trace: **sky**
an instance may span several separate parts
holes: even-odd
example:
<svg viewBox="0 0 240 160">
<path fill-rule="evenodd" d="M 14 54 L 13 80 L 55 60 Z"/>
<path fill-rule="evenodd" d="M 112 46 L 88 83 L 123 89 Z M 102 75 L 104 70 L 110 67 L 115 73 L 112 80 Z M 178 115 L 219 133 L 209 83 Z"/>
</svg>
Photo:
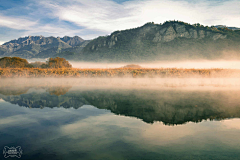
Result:
<svg viewBox="0 0 240 160">
<path fill-rule="evenodd" d="M 139 27 L 148 22 L 163 23 L 168 20 L 180 20 L 191 24 L 198 23 L 206 26 L 219 25 L 225 25 L 233 27 L 240 27 L 240 0 L 0 0 L 0 44 L 20 37 L 41 35 L 44 36 L 53 36 L 58 37 L 78 35 L 84 39 L 93 39 L 99 36 L 103 36 L 111 34 L 113 31 Z"/>
</svg>

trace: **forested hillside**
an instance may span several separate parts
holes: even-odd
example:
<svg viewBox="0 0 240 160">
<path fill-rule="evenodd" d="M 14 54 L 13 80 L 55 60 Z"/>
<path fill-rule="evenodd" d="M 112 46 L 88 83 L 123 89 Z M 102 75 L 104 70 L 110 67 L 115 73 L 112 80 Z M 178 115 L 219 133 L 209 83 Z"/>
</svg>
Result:
<svg viewBox="0 0 240 160">
<path fill-rule="evenodd" d="M 117 31 L 108 36 L 96 38 L 88 44 L 79 55 L 79 60 L 96 61 L 102 61 L 106 60 L 113 61 L 146 61 L 192 59 L 235 59 L 240 57 L 240 30 L 233 30 L 226 28 L 220 28 L 204 26 L 199 24 L 191 25 L 183 22 L 175 21 L 168 21 L 161 25 L 161 24 L 148 23 L 141 27 L 122 31 Z"/>
</svg>

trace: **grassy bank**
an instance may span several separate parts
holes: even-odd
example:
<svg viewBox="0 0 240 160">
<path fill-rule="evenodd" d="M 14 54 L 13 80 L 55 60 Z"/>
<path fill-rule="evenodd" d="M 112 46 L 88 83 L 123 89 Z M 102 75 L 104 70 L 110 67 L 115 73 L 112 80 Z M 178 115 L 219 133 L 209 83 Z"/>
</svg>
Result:
<svg viewBox="0 0 240 160">
<path fill-rule="evenodd" d="M 2 78 L 21 77 L 140 77 L 195 77 L 228 77 L 226 76 L 233 77 L 240 77 L 240 70 L 226 69 L 181 69 L 171 68 L 151 69 L 147 68 L 135 69 L 128 68 L 108 69 L 73 69 L 75 68 L 69 69 L 65 68 L 61 69 L 50 69 L 28 68 L 0 68 L 0 77 Z"/>
</svg>

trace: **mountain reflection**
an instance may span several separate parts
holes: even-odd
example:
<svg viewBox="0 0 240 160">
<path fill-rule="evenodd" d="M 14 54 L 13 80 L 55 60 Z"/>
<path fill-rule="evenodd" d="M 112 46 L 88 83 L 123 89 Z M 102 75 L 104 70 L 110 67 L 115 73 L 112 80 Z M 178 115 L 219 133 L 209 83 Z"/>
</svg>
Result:
<svg viewBox="0 0 240 160">
<path fill-rule="evenodd" d="M 186 90 L 160 89 L 156 90 L 144 89 L 89 89 L 77 89 L 71 90 L 71 86 L 53 86 L 41 87 L 37 86 L 37 87 L 6 89 L 0 88 L 0 98 L 13 104 L 30 108 L 42 108 L 47 107 L 52 108 L 54 107 L 73 108 L 77 109 L 84 105 L 92 105 L 100 109 L 106 109 L 118 115 L 131 116 L 141 119 L 147 123 L 152 123 L 155 121 L 160 121 L 167 125 L 172 125 L 183 124 L 187 122 L 200 122 L 204 120 L 220 120 L 228 118 L 240 118 L 240 101 L 239 99 L 240 91 L 234 91 L 218 90 L 214 91 L 206 90 Z"/>
</svg>

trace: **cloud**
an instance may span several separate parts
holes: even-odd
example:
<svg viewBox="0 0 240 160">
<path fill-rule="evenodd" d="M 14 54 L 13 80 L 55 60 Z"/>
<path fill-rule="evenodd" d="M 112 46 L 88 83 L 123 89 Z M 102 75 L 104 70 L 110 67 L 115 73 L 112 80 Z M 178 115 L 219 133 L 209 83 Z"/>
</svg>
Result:
<svg viewBox="0 0 240 160">
<path fill-rule="evenodd" d="M 5 42 L 4 41 L 0 41 L 0 45 L 4 44 Z"/>
<path fill-rule="evenodd" d="M 109 0 L 102 0 L 98 1 L 90 0 L 86 1 L 86 0 L 71 1 L 71 3 L 62 3 L 60 4 L 53 1 L 41 1 L 40 3 L 45 7 L 50 9 L 52 13 L 52 16 L 59 18 L 59 20 L 72 22 L 79 26 L 83 26 L 88 29 L 101 30 L 101 31 L 110 32 L 117 30 L 121 30 L 135 27 L 140 26 L 147 22 L 152 22 L 161 23 L 167 20 L 180 20 L 191 23 L 200 23 L 206 25 L 222 24 L 226 24 L 232 26 L 240 26 L 240 21 L 238 21 L 240 14 L 240 1 L 227 1 L 220 3 L 216 3 L 216 1 L 201 1 L 194 3 L 186 1 L 159 0 L 137 1 L 137 0 L 125 2 L 120 4 Z"/>
<path fill-rule="evenodd" d="M 75 35 L 75 33 L 83 31 L 81 29 L 75 30 L 71 30 L 66 27 L 62 26 L 59 27 L 54 25 L 48 24 L 45 25 L 41 26 L 37 26 L 36 28 L 28 30 L 26 33 L 28 35 L 34 34 L 37 33 L 47 33 L 48 35 L 55 36 L 63 36 L 67 35 L 71 36 Z"/>
<path fill-rule="evenodd" d="M 32 29 L 30 28 L 34 26 L 38 23 L 35 21 L 30 21 L 26 19 L 22 18 L 16 18 L 5 16 L 0 15 L 0 26 L 5 27 L 7 27 L 13 29 L 21 30 L 25 30 Z"/>
<path fill-rule="evenodd" d="M 91 29 L 108 32 L 108 33 L 115 30 L 120 27 L 120 28 L 127 28 L 129 27 L 129 23 L 133 23 L 132 22 L 127 20 L 131 16 L 131 12 L 124 6 L 111 1 L 105 0 L 95 1 L 91 0 L 85 1 L 86 0 L 82 0 L 80 1 L 74 1 L 71 3 L 61 5 L 53 1 L 51 2 L 48 1 L 40 2 L 44 7 L 49 8 L 52 12 L 52 16 L 59 18 L 59 20 L 72 22 L 77 25 L 83 27 L 87 29 Z"/>
<path fill-rule="evenodd" d="M 56 36 L 54 37 L 60 36 L 62 37 L 66 35 L 70 36 L 74 36 L 78 34 L 78 35 L 82 33 L 84 36 L 84 31 L 81 29 L 69 29 L 69 27 L 63 24 L 58 24 L 58 25 L 49 23 L 51 24 L 45 23 L 47 24 L 41 24 L 40 22 L 36 21 L 32 21 L 22 18 L 14 18 L 0 15 L 0 27 L 2 30 L 2 34 L 0 31 L 1 36 L 0 41 L 0 45 L 6 42 L 7 41 L 18 38 L 20 36 L 22 37 L 32 35 L 33 35 Z M 7 30 L 8 34 L 7 32 L 3 30 Z"/>
<path fill-rule="evenodd" d="M 81 32 L 81 29 L 77 29 L 73 30 L 68 29 L 67 27 L 62 24 L 58 25 L 48 24 L 42 24 L 37 21 L 32 21 L 22 18 L 14 18 L 0 15 L 0 26 L 9 28 L 17 30 L 24 30 L 25 34 L 43 33 L 45 32 L 46 33 L 53 35 L 74 35 L 74 33 L 79 32 Z"/>
</svg>

